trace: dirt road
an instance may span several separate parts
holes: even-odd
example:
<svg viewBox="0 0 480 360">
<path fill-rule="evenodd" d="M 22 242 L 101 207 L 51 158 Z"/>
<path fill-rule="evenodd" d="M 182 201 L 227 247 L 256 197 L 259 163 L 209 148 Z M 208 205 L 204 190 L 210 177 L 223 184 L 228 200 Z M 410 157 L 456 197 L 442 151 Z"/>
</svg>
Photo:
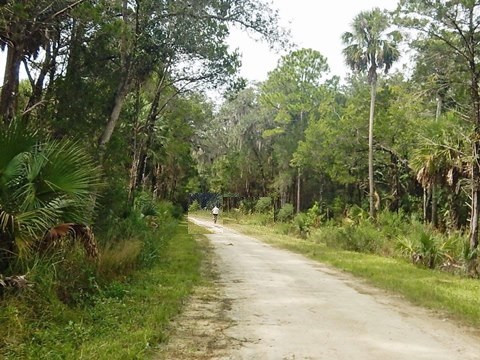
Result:
<svg viewBox="0 0 480 360">
<path fill-rule="evenodd" d="M 463 329 L 426 311 L 410 305 L 398 298 L 363 284 L 349 276 L 289 252 L 277 249 L 217 224 L 197 219 L 190 219 L 196 223 L 207 227 L 215 233 L 208 236 L 214 246 L 221 283 L 224 287 L 224 293 L 230 304 L 227 314 L 233 324 L 223 332 L 232 339 L 232 348 L 222 359 L 266 359 L 278 360 L 285 359 L 366 360 L 423 359 L 427 360 L 480 359 L 480 347 L 478 339 Z"/>
</svg>

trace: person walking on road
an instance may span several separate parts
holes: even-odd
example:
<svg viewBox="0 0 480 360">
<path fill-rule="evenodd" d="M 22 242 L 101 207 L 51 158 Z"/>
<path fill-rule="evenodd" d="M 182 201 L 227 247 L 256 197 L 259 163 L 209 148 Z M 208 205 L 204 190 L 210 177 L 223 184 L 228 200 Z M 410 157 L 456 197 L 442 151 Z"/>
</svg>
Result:
<svg viewBox="0 0 480 360">
<path fill-rule="evenodd" d="M 215 224 L 217 222 L 217 218 L 219 213 L 219 208 L 215 205 L 213 209 L 212 208 L 213 220 Z"/>
</svg>

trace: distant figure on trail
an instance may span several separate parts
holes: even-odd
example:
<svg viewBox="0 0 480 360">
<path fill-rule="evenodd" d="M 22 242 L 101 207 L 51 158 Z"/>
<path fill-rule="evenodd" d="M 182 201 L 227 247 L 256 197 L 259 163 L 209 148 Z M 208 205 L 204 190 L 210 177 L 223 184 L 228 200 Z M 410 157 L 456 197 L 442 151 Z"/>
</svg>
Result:
<svg viewBox="0 0 480 360">
<path fill-rule="evenodd" d="M 213 219 L 214 223 L 216 223 L 219 212 L 219 208 L 215 205 L 213 209 L 212 208 Z"/>
</svg>

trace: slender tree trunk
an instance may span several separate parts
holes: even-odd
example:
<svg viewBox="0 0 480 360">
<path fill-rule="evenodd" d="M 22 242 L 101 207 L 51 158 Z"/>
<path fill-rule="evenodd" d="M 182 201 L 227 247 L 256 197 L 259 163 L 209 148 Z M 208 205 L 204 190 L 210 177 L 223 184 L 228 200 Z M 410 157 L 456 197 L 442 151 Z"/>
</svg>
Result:
<svg viewBox="0 0 480 360">
<path fill-rule="evenodd" d="M 100 151 L 100 158 L 102 158 L 107 143 L 109 142 L 118 121 L 125 99 L 130 89 L 130 86 L 132 82 L 131 76 L 129 56 L 128 34 L 127 34 L 129 10 L 128 5 L 128 0 L 122 0 L 122 6 L 123 28 L 120 44 L 120 60 L 121 64 L 120 67 L 121 77 L 116 90 L 112 108 L 107 123 L 99 141 Z"/>
<path fill-rule="evenodd" d="M 473 250 L 478 247 L 478 228 L 479 214 L 480 168 L 479 158 L 480 150 L 480 106 L 479 81 L 480 75 L 477 70 L 477 65 L 473 57 L 469 64 L 472 77 L 471 86 L 471 95 L 473 106 L 473 118 L 475 126 L 475 132 L 472 144 L 472 154 L 473 156 L 471 182 L 472 180 L 472 188 L 470 234 L 470 249 Z"/>
<path fill-rule="evenodd" d="M 3 119 L 4 123 L 9 123 L 15 115 L 17 101 L 19 80 L 19 71 L 22 58 L 22 49 L 17 45 L 11 46 L 10 44 L 7 48 L 7 55 L 4 74 L 4 80 L 0 98 L 0 113 Z"/>
<path fill-rule="evenodd" d="M 470 248 L 471 250 L 475 249 L 478 245 L 478 229 L 479 207 L 479 186 L 478 181 L 480 173 L 478 170 L 478 166 L 474 165 L 472 173 L 472 189 L 471 212 L 470 235 Z M 477 143 L 473 145 L 474 151 L 478 152 L 480 149 Z"/>
<path fill-rule="evenodd" d="M 438 203 L 437 186 L 434 182 L 432 185 L 431 194 L 431 221 L 434 228 L 438 228 Z M 443 104 L 443 100 L 441 96 L 437 94 L 437 105 L 436 112 L 435 121 L 438 122 L 442 112 Z"/>
<path fill-rule="evenodd" d="M 297 169 L 298 170 L 297 175 L 297 192 L 296 212 L 297 214 L 300 213 L 301 203 L 301 171 L 299 166 Z"/>
<path fill-rule="evenodd" d="M 427 213 L 428 203 L 428 192 L 427 188 L 423 187 L 423 221 L 425 225 L 428 221 Z"/>
<path fill-rule="evenodd" d="M 135 122 L 133 127 L 132 150 L 132 164 L 130 169 L 129 180 L 128 204 L 133 205 L 134 199 L 134 193 L 137 183 L 137 178 L 138 170 L 140 159 L 140 150 L 141 148 L 138 143 L 139 124 L 140 102 L 140 87 L 137 83 L 136 95 L 135 114 Z"/>
<path fill-rule="evenodd" d="M 373 158 L 373 137 L 374 115 L 376 95 L 376 79 L 371 80 L 371 87 L 370 91 L 371 99 L 370 104 L 369 127 L 368 141 L 369 141 L 368 163 L 369 185 L 369 193 L 370 213 L 370 217 L 375 220 L 376 216 L 375 199 L 374 193 L 375 193 L 374 179 Z"/>
<path fill-rule="evenodd" d="M 36 109 L 44 102 L 45 94 L 45 81 L 52 68 L 55 68 L 55 59 L 58 54 L 56 45 L 55 47 L 50 41 L 45 48 L 45 59 L 42 64 L 39 74 L 35 82 L 28 69 L 26 61 L 24 59 L 25 68 L 31 84 L 32 90 L 32 94 L 29 99 L 28 103 L 25 108 L 23 113 L 24 115 L 24 120 L 27 124 L 30 121 L 31 115 L 34 109 Z M 41 120 L 37 118 L 36 121 Z M 37 110 L 37 114 L 39 111 Z"/>
<path fill-rule="evenodd" d="M 127 94 L 129 90 L 128 74 L 118 86 L 115 95 L 113 106 L 108 120 L 99 142 L 99 145 L 102 150 L 103 151 L 107 143 L 109 142 L 117 123 Z"/>
</svg>

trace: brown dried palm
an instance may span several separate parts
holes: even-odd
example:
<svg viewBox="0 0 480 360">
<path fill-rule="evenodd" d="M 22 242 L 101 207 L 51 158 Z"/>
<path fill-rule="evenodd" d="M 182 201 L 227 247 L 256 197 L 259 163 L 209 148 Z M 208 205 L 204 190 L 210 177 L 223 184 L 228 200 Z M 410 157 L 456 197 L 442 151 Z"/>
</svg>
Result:
<svg viewBox="0 0 480 360">
<path fill-rule="evenodd" d="M 79 241 L 81 242 L 86 252 L 87 256 L 93 259 L 98 259 L 99 255 L 98 249 L 93 232 L 91 230 L 87 225 L 72 223 L 63 223 L 49 229 L 44 235 L 39 244 L 39 250 L 44 251 L 64 245 L 68 240 Z"/>
</svg>

